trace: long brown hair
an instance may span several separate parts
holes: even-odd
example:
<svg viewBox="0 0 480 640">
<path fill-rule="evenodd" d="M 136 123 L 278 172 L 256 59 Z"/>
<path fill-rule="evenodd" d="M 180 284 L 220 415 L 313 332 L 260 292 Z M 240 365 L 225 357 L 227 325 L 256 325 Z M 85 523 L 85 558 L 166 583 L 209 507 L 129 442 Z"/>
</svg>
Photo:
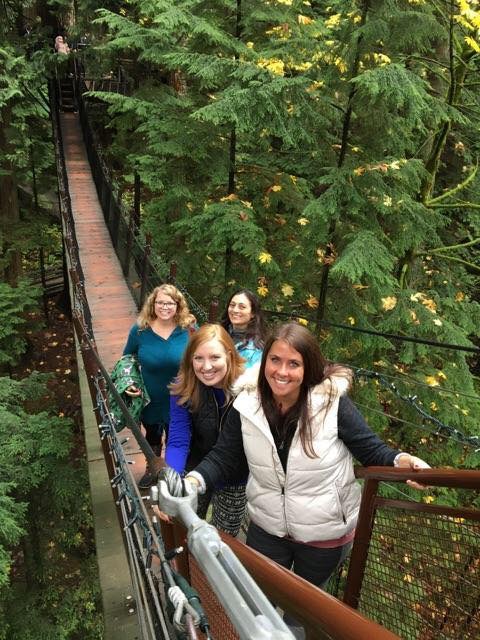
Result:
<svg viewBox="0 0 480 640">
<path fill-rule="evenodd" d="M 178 404 L 182 405 L 189 404 L 192 411 L 198 410 L 200 401 L 200 382 L 195 374 L 193 367 L 193 358 L 195 353 L 201 345 L 214 339 L 218 340 L 222 346 L 227 356 L 227 372 L 222 383 L 222 387 L 227 399 L 230 395 L 232 384 L 243 371 L 244 360 L 238 353 L 231 337 L 221 325 L 215 324 L 204 324 L 191 337 L 181 362 L 177 379 L 169 386 L 171 394 L 179 396 Z"/>
<path fill-rule="evenodd" d="M 265 375 L 265 368 L 268 354 L 274 342 L 278 340 L 284 341 L 301 355 L 303 360 L 304 374 L 298 399 L 291 411 L 299 416 L 299 434 L 303 450 L 309 458 L 317 457 L 313 444 L 313 437 L 309 401 L 309 392 L 313 387 L 334 376 L 345 377 L 350 384 L 352 376 L 351 370 L 341 365 L 328 362 L 324 357 L 314 336 L 310 331 L 298 323 L 291 322 L 277 327 L 269 337 L 265 345 L 258 378 L 258 386 L 261 405 L 268 420 L 273 422 L 278 414 L 278 409 Z M 330 387 L 328 404 L 332 403 L 332 391 Z"/>
</svg>

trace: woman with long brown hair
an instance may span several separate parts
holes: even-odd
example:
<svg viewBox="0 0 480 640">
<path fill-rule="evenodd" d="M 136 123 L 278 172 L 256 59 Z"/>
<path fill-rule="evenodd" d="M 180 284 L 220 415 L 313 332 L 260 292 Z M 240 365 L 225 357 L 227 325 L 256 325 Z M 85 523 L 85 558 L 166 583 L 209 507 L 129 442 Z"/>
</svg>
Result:
<svg viewBox="0 0 480 640">
<path fill-rule="evenodd" d="M 428 466 L 420 459 L 389 447 L 372 432 L 346 393 L 351 383 L 352 372 L 344 366 L 327 362 L 321 353 L 316 339 L 307 329 L 296 323 L 288 323 L 277 328 L 266 343 L 259 371 L 249 383 L 244 383 L 233 404 L 216 445 L 187 477 L 201 492 L 221 482 L 230 482 L 248 472 L 247 495 L 250 522 L 247 538 L 247 544 L 321 588 L 347 554 L 353 541 L 360 502 L 360 488 L 355 479 L 353 468 L 353 455 L 364 465 L 392 465 L 417 469 Z"/>
</svg>

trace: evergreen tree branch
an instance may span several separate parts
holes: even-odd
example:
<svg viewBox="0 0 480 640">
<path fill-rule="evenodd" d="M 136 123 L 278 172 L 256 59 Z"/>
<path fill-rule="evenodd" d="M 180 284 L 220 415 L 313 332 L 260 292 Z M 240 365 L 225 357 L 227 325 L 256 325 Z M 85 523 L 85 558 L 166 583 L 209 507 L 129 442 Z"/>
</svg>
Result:
<svg viewBox="0 0 480 640">
<path fill-rule="evenodd" d="M 429 253 L 434 254 L 439 253 L 446 251 L 466 248 L 480 243 L 480 238 L 475 239 L 468 242 L 454 245 L 450 245 L 429 250 Z"/>
<path fill-rule="evenodd" d="M 431 205 L 425 205 L 432 209 L 454 209 L 459 208 L 463 209 L 463 208 L 467 209 L 471 208 L 472 209 L 480 209 L 480 204 L 473 203 L 467 202 L 456 202 L 458 203 L 444 204 L 440 204 L 429 206 Z"/>
<path fill-rule="evenodd" d="M 426 202 L 425 201 L 425 206 L 429 207 L 432 205 L 442 201 L 447 198 L 454 195 L 465 188 L 475 177 L 477 173 L 478 169 L 478 158 L 474 168 L 470 174 L 465 180 L 457 185 L 457 186 Z"/>
<path fill-rule="evenodd" d="M 463 264 L 469 268 L 479 272 L 480 274 L 480 266 L 457 257 L 449 255 L 440 251 L 438 251 L 435 255 L 443 258 Z M 415 255 L 430 255 L 434 252 L 432 251 L 428 252 L 423 252 Z"/>
</svg>

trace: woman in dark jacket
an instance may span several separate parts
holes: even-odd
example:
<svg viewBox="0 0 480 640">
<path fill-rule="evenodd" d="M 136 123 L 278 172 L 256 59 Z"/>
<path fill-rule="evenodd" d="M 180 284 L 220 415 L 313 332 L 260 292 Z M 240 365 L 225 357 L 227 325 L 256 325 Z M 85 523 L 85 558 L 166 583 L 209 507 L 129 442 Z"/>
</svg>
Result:
<svg viewBox="0 0 480 640">
<path fill-rule="evenodd" d="M 166 449 L 166 462 L 179 473 L 193 469 L 214 446 L 224 422 L 232 406 L 232 384 L 243 370 L 243 360 L 236 351 L 233 341 L 228 334 L 220 325 L 206 324 L 192 335 L 180 366 L 177 380 L 171 385 L 170 416 L 169 434 Z M 212 521 L 215 526 L 233 535 L 237 534 L 245 513 L 245 482 L 231 486 L 214 486 L 202 496 L 199 502 L 199 515 L 204 518 L 211 500 L 212 502 Z"/>
</svg>

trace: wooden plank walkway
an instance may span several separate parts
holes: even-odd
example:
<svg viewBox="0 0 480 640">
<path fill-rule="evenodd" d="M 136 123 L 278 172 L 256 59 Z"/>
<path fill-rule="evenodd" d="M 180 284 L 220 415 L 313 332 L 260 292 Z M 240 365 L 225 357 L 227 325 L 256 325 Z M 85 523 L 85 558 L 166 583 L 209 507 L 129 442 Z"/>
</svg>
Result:
<svg viewBox="0 0 480 640">
<path fill-rule="evenodd" d="M 130 328 L 137 316 L 137 308 L 127 285 L 107 228 L 91 172 L 80 126 L 78 114 L 65 112 L 60 115 L 64 151 L 75 230 L 85 282 L 85 291 L 92 318 L 92 327 L 99 355 L 105 368 L 110 371 L 122 353 Z M 137 481 L 145 472 L 145 461 L 139 450 L 137 443 L 129 431 L 125 430 L 121 435 L 130 438 L 124 449 L 130 459 L 135 461 L 132 470 Z"/>
<path fill-rule="evenodd" d="M 92 327 L 99 355 L 106 369 L 110 370 L 121 355 L 130 329 L 137 316 L 137 309 L 125 280 L 108 232 L 92 176 L 77 113 L 60 113 L 60 122 L 72 210 L 81 263 L 85 280 L 85 291 L 92 318 Z M 97 552 L 105 622 L 105 640 L 135 640 L 138 636 L 138 622 L 135 616 L 129 615 L 125 606 L 125 597 L 134 593 L 132 587 L 121 531 L 119 527 L 100 440 L 81 360 L 79 358 L 79 372 L 82 394 L 82 403 Z M 132 472 L 137 481 L 145 471 L 145 460 L 129 430 L 124 430 L 121 436 L 130 438 L 123 448 L 128 459 L 134 462 Z"/>
</svg>

